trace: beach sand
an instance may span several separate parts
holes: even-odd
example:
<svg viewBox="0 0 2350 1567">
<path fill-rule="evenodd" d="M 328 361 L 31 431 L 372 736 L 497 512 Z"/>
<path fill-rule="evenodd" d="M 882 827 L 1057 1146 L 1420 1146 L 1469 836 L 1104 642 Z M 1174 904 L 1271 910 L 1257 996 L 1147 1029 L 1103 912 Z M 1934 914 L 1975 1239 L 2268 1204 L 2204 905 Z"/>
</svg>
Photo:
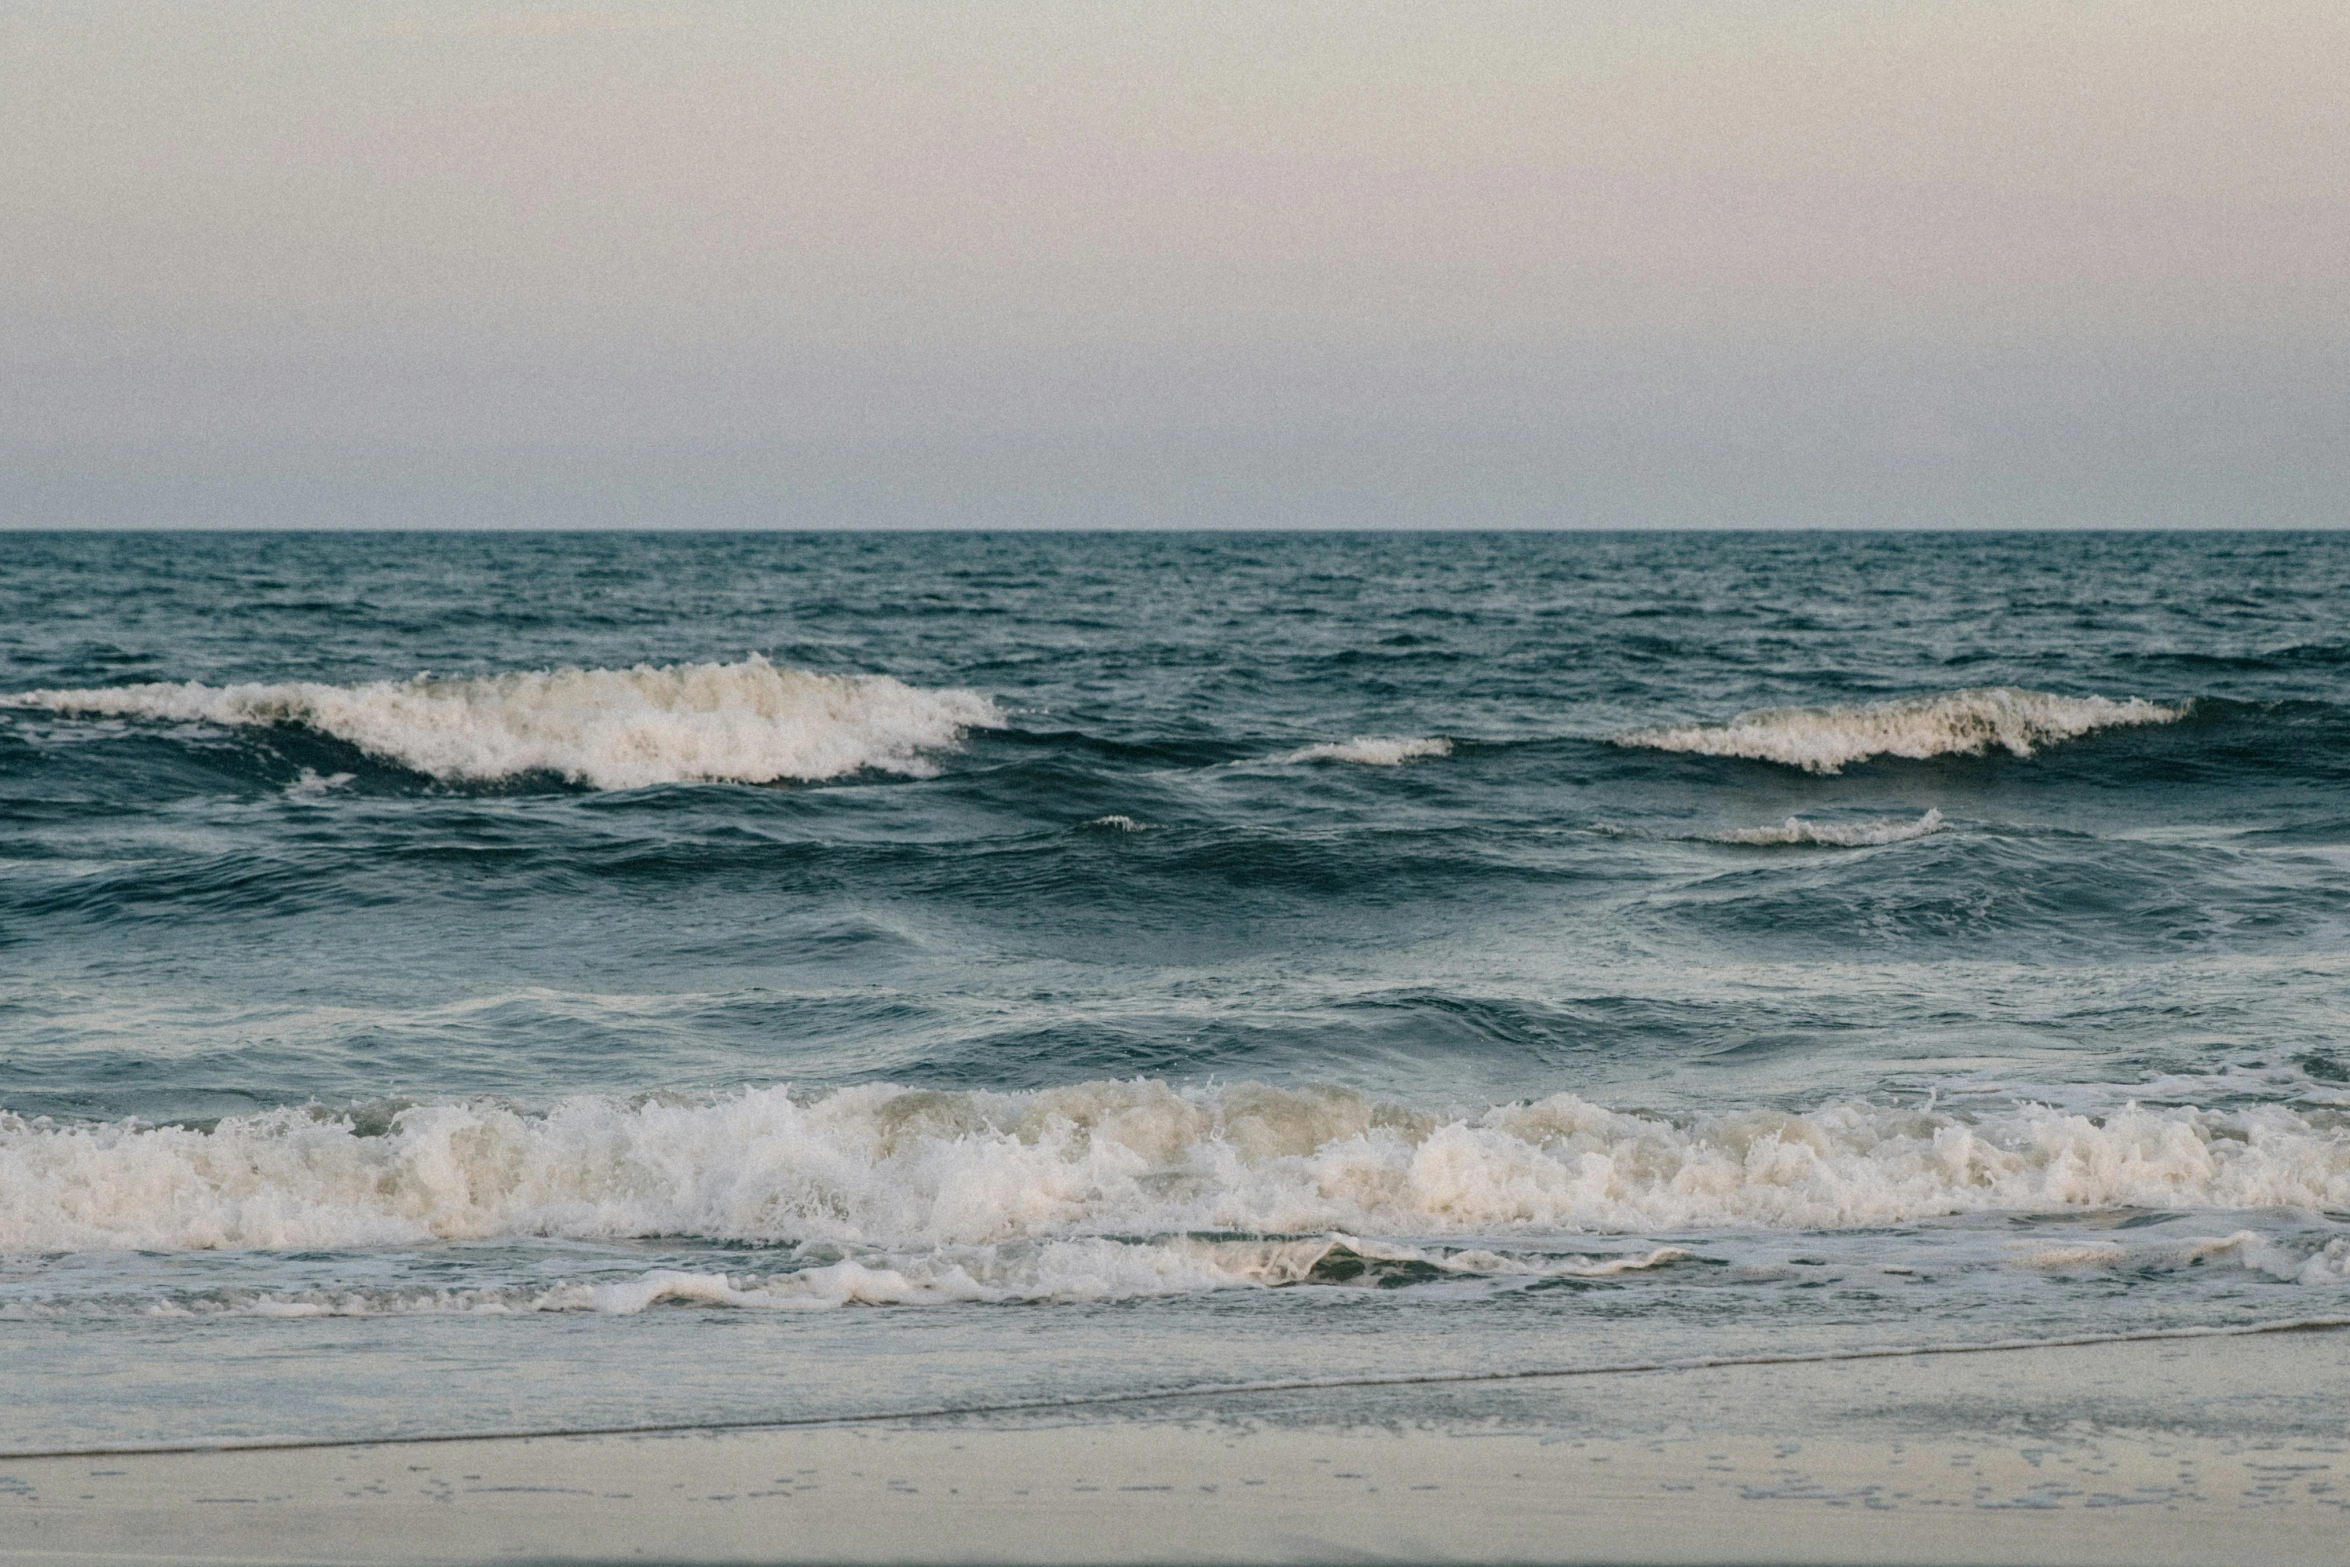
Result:
<svg viewBox="0 0 2350 1567">
<path fill-rule="evenodd" d="M 298 1562 L 613 1561 L 1418 1561 L 1852 1563 L 2350 1563 L 2350 1332 L 2336 1330 L 1766 1366 L 1741 1366 L 1428 1386 L 1313 1390 L 1170 1400 L 1055 1413 L 656 1435 L 485 1440 L 0 1460 L 0 1560 Z"/>
</svg>

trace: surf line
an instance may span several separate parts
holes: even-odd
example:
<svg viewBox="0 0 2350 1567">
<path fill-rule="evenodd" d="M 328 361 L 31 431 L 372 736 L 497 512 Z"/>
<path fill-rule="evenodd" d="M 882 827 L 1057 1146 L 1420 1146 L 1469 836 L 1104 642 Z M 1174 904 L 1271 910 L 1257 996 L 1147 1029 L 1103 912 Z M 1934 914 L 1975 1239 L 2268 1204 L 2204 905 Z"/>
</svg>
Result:
<svg viewBox="0 0 2350 1567">
<path fill-rule="evenodd" d="M 360 1437 L 259 1437 L 0 1451 L 0 1462 L 127 1456 L 157 1456 L 601 1437 L 824 1428 L 1064 1411 L 1255 1394 L 1505 1382 L 1983 1354 L 2350 1329 L 2350 1314 L 2234 1324 L 1949 1344 L 1882 1346 L 1776 1354 L 1729 1355 L 1479 1372 L 1435 1372 L 1199 1384 L 1134 1392 L 805 1417 L 778 1416 Z"/>
</svg>

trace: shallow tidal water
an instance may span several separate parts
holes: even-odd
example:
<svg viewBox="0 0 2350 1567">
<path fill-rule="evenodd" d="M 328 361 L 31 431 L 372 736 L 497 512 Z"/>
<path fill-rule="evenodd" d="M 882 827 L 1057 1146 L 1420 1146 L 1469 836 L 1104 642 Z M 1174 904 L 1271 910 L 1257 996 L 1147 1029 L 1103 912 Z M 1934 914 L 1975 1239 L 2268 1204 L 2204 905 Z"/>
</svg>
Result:
<svg viewBox="0 0 2350 1567">
<path fill-rule="evenodd" d="M 966 1408 L 1250 1381 L 1341 1379 L 2237 1324 L 2350 1310 L 2350 535 L 64 535 L 0 534 L 0 1356 L 7 1446 L 288 1434 L 336 1437 Z"/>
</svg>

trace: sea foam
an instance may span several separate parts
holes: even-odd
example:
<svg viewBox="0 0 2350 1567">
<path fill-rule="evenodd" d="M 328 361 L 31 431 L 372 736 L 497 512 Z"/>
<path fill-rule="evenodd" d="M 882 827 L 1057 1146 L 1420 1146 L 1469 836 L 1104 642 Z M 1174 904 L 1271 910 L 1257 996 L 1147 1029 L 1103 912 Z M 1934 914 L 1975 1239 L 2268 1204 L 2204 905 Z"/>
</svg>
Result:
<svg viewBox="0 0 2350 1567">
<path fill-rule="evenodd" d="M 0 699 L 6 705 L 78 714 L 243 726 L 297 724 L 344 740 L 373 755 L 443 780 L 494 781 L 532 773 L 549 773 L 605 789 L 691 781 L 821 781 L 871 769 L 924 777 L 937 771 L 931 754 L 955 746 L 969 729 L 1001 726 L 1003 717 L 989 698 L 966 690 L 923 690 L 883 676 L 838 676 L 776 666 L 756 655 L 742 662 L 520 672 L 477 678 L 416 678 L 345 686 L 308 682 L 209 686 L 195 681 L 81 690 L 38 690 Z"/>
<path fill-rule="evenodd" d="M 1741 845 L 1780 846 L 1871 847 L 1913 840 L 1942 831 L 1945 824 L 1937 807 L 1920 817 L 1824 822 L 1790 816 L 1780 825 L 1731 830 L 1710 836 L 1707 841 Z"/>
<path fill-rule="evenodd" d="M 379 1136 L 345 1118 L 291 1107 L 196 1128 L 0 1119 L 0 1252 L 345 1247 L 475 1238 L 671 1236 L 870 1248 L 927 1256 L 946 1248 L 1199 1231 L 1485 1237 L 1515 1232 L 1658 1233 L 1721 1227 L 1827 1228 L 1882 1225 L 1973 1211 L 2052 1212 L 2130 1206 L 2173 1209 L 2350 1208 L 2350 1130 L 2331 1112 L 2125 1108 L 2100 1118 L 2028 1106 L 1977 1119 L 1849 1102 L 1680 1120 L 1608 1110 L 1567 1093 L 1465 1115 L 1433 1116 L 1338 1089 L 1286 1090 L 1250 1084 L 1188 1089 L 1128 1079 L 1022 1093 L 948 1092 L 865 1085 L 813 1097 L 767 1087 L 694 1103 L 575 1097 L 538 1114 L 478 1101 L 408 1107 Z"/>
<path fill-rule="evenodd" d="M 2118 702 L 2100 696 L 2071 697 L 2010 687 L 1968 689 L 1863 705 L 1755 710 L 1719 726 L 1685 725 L 1650 728 L 1618 736 L 1617 745 L 1769 761 L 1824 774 L 1835 774 L 1848 764 L 1879 756 L 1923 759 L 1948 755 L 1983 755 L 1996 746 L 2018 757 L 2030 757 L 2038 747 L 2113 727 L 2169 723 L 2184 715 L 2184 707 L 2165 707 L 2136 698 Z"/>
</svg>

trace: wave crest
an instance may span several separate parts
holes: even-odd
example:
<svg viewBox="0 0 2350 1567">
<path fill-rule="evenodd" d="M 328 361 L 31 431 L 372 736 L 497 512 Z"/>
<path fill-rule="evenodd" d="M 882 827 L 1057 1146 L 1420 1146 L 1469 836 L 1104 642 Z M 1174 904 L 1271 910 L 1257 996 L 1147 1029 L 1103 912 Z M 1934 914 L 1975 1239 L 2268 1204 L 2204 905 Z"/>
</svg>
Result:
<svg viewBox="0 0 2350 1567">
<path fill-rule="evenodd" d="M 885 676 L 838 676 L 778 666 L 756 655 L 742 662 L 520 672 L 479 678 L 416 678 L 345 686 L 308 682 L 211 686 L 191 681 L 84 690 L 36 690 L 0 700 L 6 705 L 78 714 L 247 726 L 293 723 L 342 739 L 373 755 L 443 780 L 488 782 L 542 772 L 607 789 L 696 781 L 764 782 L 829 780 L 870 768 L 918 777 L 936 773 L 928 754 L 957 745 L 968 728 L 1000 727 L 1004 718 L 987 697 L 967 690 L 921 690 Z"/>
<path fill-rule="evenodd" d="M 526 1236 L 613 1238 L 667 1235 L 931 1252 L 944 1247 L 1208 1231 L 1485 1236 L 1524 1231 L 1655 1233 L 1730 1226 L 1821 1228 L 1880 1225 L 1971 1211 L 2049 1212 L 2114 1207 L 2350 1209 L 2350 1127 L 2323 1113 L 2128 1108 L 2100 1119 L 2033 1106 L 1978 1120 L 1843 1102 L 1797 1113 L 1750 1111 L 1686 1122 L 1610 1111 L 1569 1094 L 1443 1119 L 1334 1089 L 1199 1088 L 1136 1079 L 1021 1093 L 919 1091 L 872 1084 L 805 1099 L 773 1087 L 694 1104 L 577 1098 L 537 1115 L 477 1102 L 406 1108 L 380 1136 L 315 1111 L 284 1109 L 195 1128 L 61 1124 L 0 1116 L 0 1251 L 341 1247 Z"/>
<path fill-rule="evenodd" d="M 1620 735 L 1615 742 L 1622 746 L 1769 761 L 1824 774 L 1838 773 L 1845 765 L 1879 756 L 1924 759 L 1948 755 L 1983 755 L 1996 746 L 2018 757 L 2030 757 L 2038 747 L 2075 738 L 2104 728 L 2169 723 L 2184 715 L 2184 707 L 2165 707 L 2134 697 L 2120 703 L 2100 696 L 2072 697 L 2011 687 L 1968 689 L 1885 702 L 1843 706 L 1763 709 L 1742 714 L 1723 725 L 1661 726 Z"/>
<path fill-rule="evenodd" d="M 1453 746 L 1449 739 L 1428 737 L 1392 738 L 1358 736 L 1347 741 L 1312 744 L 1272 758 L 1277 765 L 1290 765 L 1321 761 L 1335 761 L 1374 766 L 1399 766 L 1408 760 L 1450 756 Z"/>
</svg>

